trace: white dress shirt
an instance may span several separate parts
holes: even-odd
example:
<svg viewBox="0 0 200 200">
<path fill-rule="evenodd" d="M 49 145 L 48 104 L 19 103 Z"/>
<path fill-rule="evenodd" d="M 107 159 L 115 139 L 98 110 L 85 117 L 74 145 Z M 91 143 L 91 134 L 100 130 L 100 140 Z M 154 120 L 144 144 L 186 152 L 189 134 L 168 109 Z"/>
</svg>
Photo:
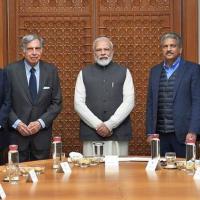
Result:
<svg viewBox="0 0 200 200">
<path fill-rule="evenodd" d="M 82 76 L 82 71 L 79 72 L 76 83 L 75 89 L 74 106 L 75 110 L 79 115 L 82 120 L 89 126 L 94 129 L 98 129 L 96 128 L 102 123 L 103 123 L 108 127 L 110 131 L 115 128 L 119 126 L 128 115 L 129 115 L 133 108 L 135 103 L 134 92 L 134 87 L 132 77 L 130 72 L 127 68 L 126 78 L 123 87 L 123 101 L 112 116 L 106 121 L 104 122 L 101 120 L 96 116 L 94 114 L 87 106 L 85 102 L 86 102 L 86 91 Z"/>
</svg>

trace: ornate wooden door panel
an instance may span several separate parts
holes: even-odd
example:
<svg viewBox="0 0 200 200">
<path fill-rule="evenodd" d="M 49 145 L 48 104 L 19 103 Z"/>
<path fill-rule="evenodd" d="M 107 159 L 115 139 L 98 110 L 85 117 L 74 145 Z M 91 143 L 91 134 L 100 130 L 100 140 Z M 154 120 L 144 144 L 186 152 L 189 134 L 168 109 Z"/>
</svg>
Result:
<svg viewBox="0 0 200 200">
<path fill-rule="evenodd" d="M 96 31 L 97 35 L 105 35 L 110 36 L 115 46 L 115 53 L 114 57 L 116 61 L 126 66 L 131 70 L 134 81 L 136 95 L 136 102 L 134 110 L 132 113 L 132 124 L 134 136 L 130 146 L 130 153 L 133 154 L 147 155 L 149 152 L 149 146 L 146 142 L 145 131 L 145 117 L 146 95 L 149 70 L 152 66 L 160 62 L 162 58 L 159 43 L 160 36 L 167 31 L 174 30 L 180 32 L 180 13 L 176 11 L 180 9 L 181 1 L 164 0 L 148 0 L 150 1 L 142 0 L 98 0 L 97 9 L 97 26 Z"/>
<path fill-rule="evenodd" d="M 61 81 L 63 96 L 63 111 L 56 120 L 54 124 L 54 134 L 59 134 L 63 136 L 64 148 L 67 153 L 71 151 L 81 151 L 81 144 L 79 140 L 79 118 L 74 111 L 73 103 L 75 80 L 80 69 L 88 63 L 93 62 L 92 47 L 92 42 L 95 37 L 101 35 L 109 36 L 113 41 L 115 48 L 114 60 L 128 67 L 133 75 L 136 93 L 136 106 L 131 116 L 134 135 L 130 145 L 130 154 L 146 155 L 149 154 L 149 147 L 146 143 L 145 132 L 145 110 L 148 75 L 150 67 L 161 61 L 161 56 L 159 46 L 159 39 L 160 35 L 169 30 L 181 31 L 181 1 L 179 0 L 12 0 L 8 1 L 9 21 L 8 33 L 9 39 L 8 51 L 9 55 L 9 62 L 22 58 L 19 46 L 20 39 L 24 34 L 31 33 L 37 33 L 44 37 L 46 42 L 44 54 L 44 59 L 57 65 Z"/>
<path fill-rule="evenodd" d="M 63 111 L 56 120 L 54 127 L 54 134 L 61 134 L 63 139 L 64 147 L 65 151 L 80 151 L 79 132 L 79 117 L 75 114 L 73 106 L 74 89 L 76 78 L 80 69 L 88 63 L 92 61 L 91 49 L 92 37 L 92 20 L 93 15 L 92 13 L 93 5 L 92 1 L 72 0 L 16 0 L 9 4 L 10 15 L 9 26 L 10 39 L 9 52 L 11 52 L 10 57 L 10 61 L 21 58 L 20 42 L 20 38 L 25 34 L 30 33 L 37 33 L 44 37 L 46 45 L 45 46 L 44 55 L 43 59 L 56 64 L 59 70 L 63 95 Z"/>
</svg>

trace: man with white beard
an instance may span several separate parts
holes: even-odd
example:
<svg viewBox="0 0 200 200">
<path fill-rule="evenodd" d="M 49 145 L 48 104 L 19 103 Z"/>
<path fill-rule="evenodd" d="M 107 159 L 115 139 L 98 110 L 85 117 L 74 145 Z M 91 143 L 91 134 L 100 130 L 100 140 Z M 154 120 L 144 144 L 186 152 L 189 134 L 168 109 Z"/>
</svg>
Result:
<svg viewBox="0 0 200 200">
<path fill-rule="evenodd" d="M 132 133 L 130 117 L 130 113 L 134 106 L 134 87 L 132 77 L 130 71 L 126 68 L 112 61 L 114 51 L 113 50 L 113 45 L 110 39 L 106 37 L 97 37 L 93 43 L 94 59 L 95 63 L 84 68 L 80 71 L 76 81 L 74 103 L 75 110 L 80 117 L 80 137 L 83 142 L 83 154 L 86 156 L 90 156 L 94 155 L 94 147 L 101 144 L 103 147 L 103 155 L 111 155 L 128 156 L 128 146 L 129 142 L 132 137 Z"/>
</svg>

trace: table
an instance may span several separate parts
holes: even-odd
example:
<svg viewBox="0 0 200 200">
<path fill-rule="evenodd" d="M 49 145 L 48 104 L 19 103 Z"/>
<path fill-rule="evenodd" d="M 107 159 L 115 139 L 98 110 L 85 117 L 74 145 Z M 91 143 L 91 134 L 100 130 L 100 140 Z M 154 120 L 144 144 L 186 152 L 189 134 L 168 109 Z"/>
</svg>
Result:
<svg viewBox="0 0 200 200">
<path fill-rule="evenodd" d="M 150 200 L 154 199 L 165 200 L 194 200 L 200 198 L 200 181 L 194 181 L 192 176 L 183 171 L 175 169 L 162 169 L 149 174 L 145 171 L 146 162 L 120 162 L 119 171 L 115 170 L 105 171 L 104 162 L 96 166 L 91 166 L 87 168 L 82 168 L 74 166 L 70 175 L 59 173 L 52 169 L 52 160 L 44 160 L 25 163 L 26 165 L 35 166 L 45 166 L 45 173 L 40 175 L 38 183 L 27 183 L 22 176 L 18 185 L 13 185 L 0 181 L 7 195 L 7 200 L 50 200 L 65 200 L 63 199 L 72 200 Z M 2 171 L 0 174 L 2 179 Z"/>
</svg>

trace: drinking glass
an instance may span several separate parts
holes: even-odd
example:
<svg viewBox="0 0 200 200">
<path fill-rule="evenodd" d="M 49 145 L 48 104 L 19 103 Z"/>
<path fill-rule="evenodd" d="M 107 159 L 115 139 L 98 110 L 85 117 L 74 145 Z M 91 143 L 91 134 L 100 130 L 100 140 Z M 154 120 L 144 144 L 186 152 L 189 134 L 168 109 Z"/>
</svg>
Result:
<svg viewBox="0 0 200 200">
<path fill-rule="evenodd" d="M 65 162 L 66 159 L 65 154 L 63 151 L 61 154 L 61 162 Z"/>
<path fill-rule="evenodd" d="M 103 151 L 104 143 L 102 142 L 93 142 L 93 156 L 100 158 L 104 157 L 103 156 Z"/>
<path fill-rule="evenodd" d="M 176 153 L 174 152 L 166 152 L 165 155 L 166 162 L 168 167 L 175 167 L 176 165 Z"/>
<path fill-rule="evenodd" d="M 195 168 L 196 170 L 200 170 L 200 160 L 195 160 Z"/>
<path fill-rule="evenodd" d="M 17 184 L 19 180 L 19 167 L 16 165 L 12 164 L 8 164 L 7 167 L 7 173 L 9 180 L 10 183 L 13 184 Z"/>
</svg>

